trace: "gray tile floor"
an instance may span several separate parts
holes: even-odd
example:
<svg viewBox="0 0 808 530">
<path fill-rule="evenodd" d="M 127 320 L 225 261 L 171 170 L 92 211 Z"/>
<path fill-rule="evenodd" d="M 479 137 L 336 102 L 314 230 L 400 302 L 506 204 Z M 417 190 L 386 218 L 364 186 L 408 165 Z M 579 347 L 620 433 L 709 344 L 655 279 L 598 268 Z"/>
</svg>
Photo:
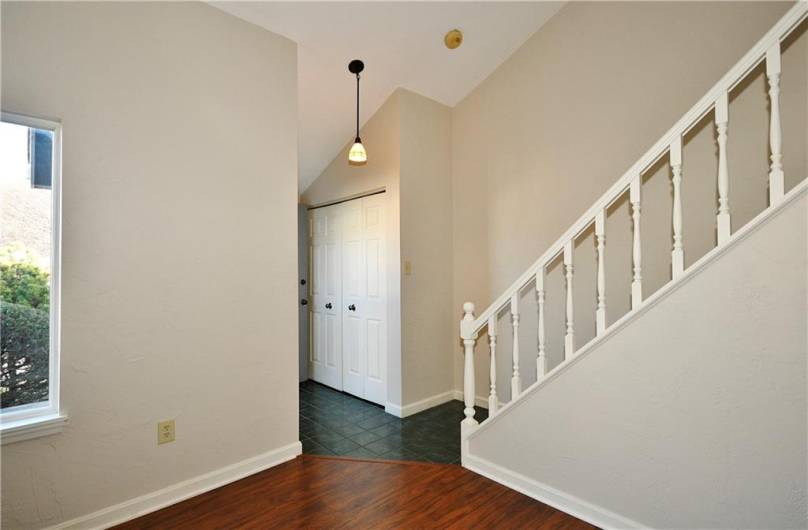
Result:
<svg viewBox="0 0 808 530">
<path fill-rule="evenodd" d="M 382 407 L 348 395 L 311 381 L 300 383 L 300 437 L 305 454 L 332 455 L 397 460 L 410 460 L 443 463 L 460 463 L 460 423 L 463 418 L 463 402 L 453 401 L 402 419 L 386 413 Z M 487 410 L 478 407 L 476 417 L 480 422 L 487 417 Z"/>
</svg>

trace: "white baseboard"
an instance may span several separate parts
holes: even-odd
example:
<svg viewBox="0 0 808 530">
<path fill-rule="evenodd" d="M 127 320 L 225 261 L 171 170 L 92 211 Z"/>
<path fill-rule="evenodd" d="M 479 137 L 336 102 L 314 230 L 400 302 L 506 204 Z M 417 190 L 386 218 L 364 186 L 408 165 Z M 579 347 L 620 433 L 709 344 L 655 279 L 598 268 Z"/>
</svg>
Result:
<svg viewBox="0 0 808 530">
<path fill-rule="evenodd" d="M 598 527 L 606 529 L 612 528 L 619 529 L 641 529 L 647 527 L 637 522 L 544 484 L 481 458 L 468 454 L 464 454 L 462 464 L 466 468 L 519 492 Z"/>
<path fill-rule="evenodd" d="M 475 399 L 475 406 L 483 408 L 488 409 L 488 398 L 483 396 L 478 395 Z M 454 390 L 454 399 L 460 401 L 464 401 L 464 396 L 462 390 Z"/>
<path fill-rule="evenodd" d="M 385 406 L 386 412 L 401 418 L 406 417 L 453 400 L 463 401 L 463 392 L 459 390 L 451 390 L 407 405 L 401 406 L 388 402 Z M 477 396 L 475 404 L 479 407 L 488 409 L 488 401 L 486 397 Z"/>
<path fill-rule="evenodd" d="M 432 396 L 416 402 L 401 406 L 390 403 L 386 403 L 385 411 L 398 417 L 403 418 L 442 404 L 446 403 L 455 399 L 455 391 L 448 391 L 443 393 Z"/>
<path fill-rule="evenodd" d="M 98 529 L 110 527 L 174 504 L 293 459 L 302 453 L 302 444 L 298 441 L 265 453 L 178 483 L 124 502 L 59 524 L 50 528 L 57 529 Z"/>
<path fill-rule="evenodd" d="M 385 412 L 400 418 L 402 417 L 402 406 L 398 405 L 388 402 L 385 406 Z"/>
</svg>

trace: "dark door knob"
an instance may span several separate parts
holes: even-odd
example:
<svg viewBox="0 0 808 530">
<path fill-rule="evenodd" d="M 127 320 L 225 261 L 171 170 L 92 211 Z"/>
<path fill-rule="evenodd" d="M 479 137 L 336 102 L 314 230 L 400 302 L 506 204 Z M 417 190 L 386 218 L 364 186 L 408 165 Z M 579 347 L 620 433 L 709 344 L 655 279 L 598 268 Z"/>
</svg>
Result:
<svg viewBox="0 0 808 530">
<path fill-rule="evenodd" d="M 333 307 L 331 303 L 330 302 L 325 305 L 326 309 L 332 309 L 332 307 Z"/>
<path fill-rule="evenodd" d="M 348 306 L 348 308 L 350 311 L 354 311 L 356 310 L 356 306 L 353 304 L 352 304 Z"/>
<path fill-rule="evenodd" d="M 300 303 L 304 306 L 308 304 L 308 300 L 306 299 L 301 299 Z"/>
</svg>

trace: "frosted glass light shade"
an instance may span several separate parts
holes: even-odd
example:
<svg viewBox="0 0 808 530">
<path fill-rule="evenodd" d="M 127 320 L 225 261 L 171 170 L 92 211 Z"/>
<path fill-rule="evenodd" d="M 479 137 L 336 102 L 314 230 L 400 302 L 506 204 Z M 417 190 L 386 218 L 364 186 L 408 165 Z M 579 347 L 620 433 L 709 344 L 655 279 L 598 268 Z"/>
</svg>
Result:
<svg viewBox="0 0 808 530">
<path fill-rule="evenodd" d="M 355 142 L 350 149 L 348 158 L 350 164 L 355 165 L 364 165 L 367 161 L 367 154 L 365 149 L 359 138 L 356 138 Z"/>
</svg>

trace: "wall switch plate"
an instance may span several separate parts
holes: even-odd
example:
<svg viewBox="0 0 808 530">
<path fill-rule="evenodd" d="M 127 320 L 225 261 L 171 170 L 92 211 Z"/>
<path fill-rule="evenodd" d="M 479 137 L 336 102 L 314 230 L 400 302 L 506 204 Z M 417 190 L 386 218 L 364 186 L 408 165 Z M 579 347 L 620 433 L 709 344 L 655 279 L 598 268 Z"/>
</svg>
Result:
<svg viewBox="0 0 808 530">
<path fill-rule="evenodd" d="M 176 441 L 175 440 L 175 419 L 158 422 L 158 445 Z"/>
<path fill-rule="evenodd" d="M 412 266 L 411 261 L 405 259 L 404 264 L 404 274 L 408 276 L 412 274 Z"/>
</svg>

